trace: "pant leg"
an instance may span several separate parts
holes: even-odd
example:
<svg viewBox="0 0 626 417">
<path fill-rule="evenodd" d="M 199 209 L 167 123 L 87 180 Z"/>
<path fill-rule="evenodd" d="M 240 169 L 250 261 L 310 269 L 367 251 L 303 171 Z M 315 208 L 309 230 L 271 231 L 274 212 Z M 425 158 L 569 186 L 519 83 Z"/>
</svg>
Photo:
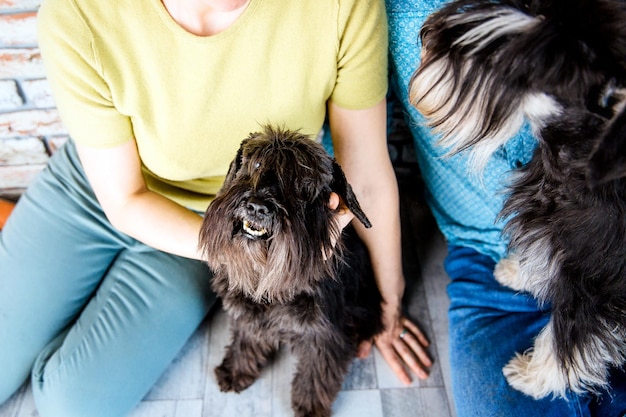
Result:
<svg viewBox="0 0 626 417">
<path fill-rule="evenodd" d="M 124 238 L 116 237 L 106 221 L 87 185 L 68 147 L 63 147 L 51 160 L 48 166 L 34 181 L 18 203 L 0 235 L 0 367 L 2 374 L 0 381 L 0 403 L 4 402 L 28 377 L 34 360 L 44 346 L 60 333 L 78 314 L 123 246 Z"/>
<path fill-rule="evenodd" d="M 534 338 L 549 320 L 549 312 L 540 309 L 532 297 L 517 293 L 497 283 L 493 276 L 494 260 L 471 249 L 452 246 L 449 251 L 445 266 L 451 280 L 448 290 L 451 303 L 449 314 L 450 354 L 453 389 L 458 416 L 503 417 L 538 416 L 546 417 L 561 416 L 589 416 L 588 399 L 571 396 L 568 401 L 549 398 L 541 400 L 535 400 L 509 387 L 501 369 L 518 352 L 522 352 L 531 347 Z"/>
<path fill-rule="evenodd" d="M 71 417 L 119 417 L 128 414 L 145 395 L 174 358 L 204 318 L 215 299 L 209 287 L 210 272 L 204 264 L 145 248 L 139 243 L 136 248 L 125 250 L 118 256 L 99 288 L 64 339 L 54 341 L 39 356 L 33 370 L 32 383 L 36 405 L 42 417 L 54 416 Z"/>
<path fill-rule="evenodd" d="M 623 370 L 615 369 L 611 373 L 609 390 L 593 395 L 577 396 L 570 394 L 567 402 L 561 399 L 548 398 L 537 401 L 510 388 L 500 370 L 511 358 L 514 352 L 522 352 L 531 347 L 533 339 L 549 321 L 549 311 L 540 309 L 534 299 L 524 294 L 519 294 L 498 284 L 493 277 L 494 260 L 471 249 L 451 246 L 445 267 L 452 280 L 447 290 L 451 301 L 449 315 L 450 337 L 450 349 L 453 389 L 459 417 L 468 416 L 540 416 L 544 417 L 565 416 L 623 417 L 626 413 L 626 375 Z"/>
<path fill-rule="evenodd" d="M 73 146 L 69 143 L 53 157 L 48 167 L 23 196 L 0 236 L 0 369 L 4 370 L 0 383 L 0 402 L 4 401 L 25 379 L 36 361 L 33 371 L 33 389 L 41 416 L 119 416 L 131 409 L 147 391 L 201 321 L 215 299 L 209 288 L 210 271 L 202 263 L 152 250 L 113 229 L 102 212 L 85 179 Z"/>
</svg>

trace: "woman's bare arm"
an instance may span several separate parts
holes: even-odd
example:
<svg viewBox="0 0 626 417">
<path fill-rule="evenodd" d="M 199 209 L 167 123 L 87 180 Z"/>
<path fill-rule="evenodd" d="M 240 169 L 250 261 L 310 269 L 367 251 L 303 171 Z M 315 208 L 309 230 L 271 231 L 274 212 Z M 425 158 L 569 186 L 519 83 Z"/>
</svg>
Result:
<svg viewBox="0 0 626 417">
<path fill-rule="evenodd" d="M 142 174 L 140 160 L 134 139 L 110 148 L 96 148 L 77 145 L 79 156 L 89 181 L 107 217 L 114 227 L 140 241 L 159 250 L 193 259 L 200 259 L 198 248 L 198 235 L 202 221 L 201 216 L 156 193 L 149 190 Z"/>
</svg>

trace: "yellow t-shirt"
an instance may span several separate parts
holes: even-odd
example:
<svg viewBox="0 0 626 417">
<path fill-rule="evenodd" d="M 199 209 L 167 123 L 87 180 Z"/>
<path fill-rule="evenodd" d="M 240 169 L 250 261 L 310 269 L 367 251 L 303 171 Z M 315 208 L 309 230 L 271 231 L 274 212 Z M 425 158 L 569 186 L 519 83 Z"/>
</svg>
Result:
<svg viewBox="0 0 626 417">
<path fill-rule="evenodd" d="M 87 146 L 110 147 L 135 138 L 143 166 L 144 175 L 150 188 L 192 209 L 204 210 L 221 185 L 229 164 L 241 142 L 248 134 L 259 130 L 261 124 L 272 123 L 313 135 L 319 131 L 324 120 L 327 100 L 349 109 L 368 108 L 382 100 L 387 90 L 387 30 L 384 3 L 380 0 L 251 0 L 246 10 L 230 28 L 214 36 L 200 37 L 185 31 L 170 16 L 160 0 L 44 0 L 38 15 L 39 42 L 49 80 L 60 114 L 74 141 Z"/>
</svg>

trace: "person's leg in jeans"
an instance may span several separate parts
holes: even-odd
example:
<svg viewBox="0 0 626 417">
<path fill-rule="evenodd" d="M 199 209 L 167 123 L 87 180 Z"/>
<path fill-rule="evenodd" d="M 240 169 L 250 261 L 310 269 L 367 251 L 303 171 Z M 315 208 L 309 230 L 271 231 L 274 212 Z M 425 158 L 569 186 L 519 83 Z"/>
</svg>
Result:
<svg viewBox="0 0 626 417">
<path fill-rule="evenodd" d="M 113 229 L 106 219 L 87 183 L 72 144 L 68 144 L 56 153 L 48 166 L 23 195 L 0 235 L 0 325 L 1 355 L 0 402 L 4 402 L 24 381 L 32 371 L 33 391 L 41 416 L 118 416 L 126 414 L 142 398 L 203 319 L 215 299 L 210 289 L 210 270 L 202 263 L 156 251 Z"/>
<path fill-rule="evenodd" d="M 626 377 L 623 371 L 614 370 L 611 375 L 611 389 L 597 396 L 591 395 L 577 397 L 571 393 L 568 404 L 560 399 L 547 398 L 536 401 L 508 387 L 500 369 L 513 357 L 512 352 L 523 352 L 531 346 L 533 340 L 549 319 L 549 310 L 541 310 L 535 300 L 526 294 L 520 294 L 500 285 L 493 276 L 494 260 L 469 248 L 450 246 L 445 268 L 451 279 L 448 290 L 451 302 L 449 314 L 450 330 L 450 346 L 455 396 L 462 399 L 464 407 L 470 406 L 471 410 L 458 415 L 522 416 L 526 415 L 549 416 L 577 416 L 622 417 L 626 411 Z M 479 404 L 492 412 L 488 414 L 471 404 Z"/>
<path fill-rule="evenodd" d="M 496 417 L 521 416 L 588 416 L 587 401 L 573 396 L 568 403 L 560 399 L 547 398 L 537 401 L 509 387 L 502 373 L 502 368 L 513 356 L 515 352 L 522 352 L 530 347 L 534 338 L 548 321 L 550 312 L 541 310 L 534 299 L 525 294 L 520 294 L 497 283 L 493 276 L 494 260 L 471 249 L 451 246 L 445 264 L 446 270 L 451 279 L 448 289 L 450 300 L 449 319 L 450 355 L 454 394 L 459 416 L 492 416 Z"/>
</svg>

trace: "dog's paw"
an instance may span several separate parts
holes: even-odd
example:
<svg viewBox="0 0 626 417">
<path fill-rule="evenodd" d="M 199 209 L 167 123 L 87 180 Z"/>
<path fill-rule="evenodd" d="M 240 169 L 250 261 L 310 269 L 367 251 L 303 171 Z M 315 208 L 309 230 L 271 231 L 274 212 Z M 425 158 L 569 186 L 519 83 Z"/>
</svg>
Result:
<svg viewBox="0 0 626 417">
<path fill-rule="evenodd" d="M 238 393 L 244 390 L 253 384 L 257 376 L 238 374 L 235 375 L 232 369 L 223 363 L 221 365 L 215 368 L 215 373 L 219 387 L 221 392 L 234 392 Z"/>
<path fill-rule="evenodd" d="M 525 284 L 519 274 L 519 270 L 520 266 L 519 261 L 515 256 L 511 256 L 501 259 L 496 265 L 494 271 L 494 276 L 497 282 L 504 286 L 508 287 L 517 291 L 526 291 Z"/>
<path fill-rule="evenodd" d="M 566 392 L 568 387 L 568 383 L 563 371 L 553 356 L 539 360 L 532 350 L 523 354 L 517 354 L 503 369 L 503 373 L 510 386 L 519 391 L 535 399 L 540 399 L 548 396 L 566 398 Z"/>
<path fill-rule="evenodd" d="M 327 409 L 321 405 L 316 407 L 308 407 L 294 404 L 293 407 L 295 417 L 330 417 L 332 413 L 330 409 Z"/>
<path fill-rule="evenodd" d="M 606 349 L 592 349 L 584 356 L 579 349 L 574 349 L 569 358 L 569 366 L 564 366 L 554 350 L 555 342 L 552 329 L 552 321 L 535 338 L 534 347 L 523 354 L 517 354 L 503 369 L 504 376 L 512 387 L 536 399 L 544 398 L 548 396 L 566 398 L 567 392 L 572 392 L 578 395 L 582 395 L 587 392 L 597 393 L 608 387 L 608 367 L 613 364 L 617 366 L 618 362 L 608 362 L 603 353 Z"/>
</svg>

